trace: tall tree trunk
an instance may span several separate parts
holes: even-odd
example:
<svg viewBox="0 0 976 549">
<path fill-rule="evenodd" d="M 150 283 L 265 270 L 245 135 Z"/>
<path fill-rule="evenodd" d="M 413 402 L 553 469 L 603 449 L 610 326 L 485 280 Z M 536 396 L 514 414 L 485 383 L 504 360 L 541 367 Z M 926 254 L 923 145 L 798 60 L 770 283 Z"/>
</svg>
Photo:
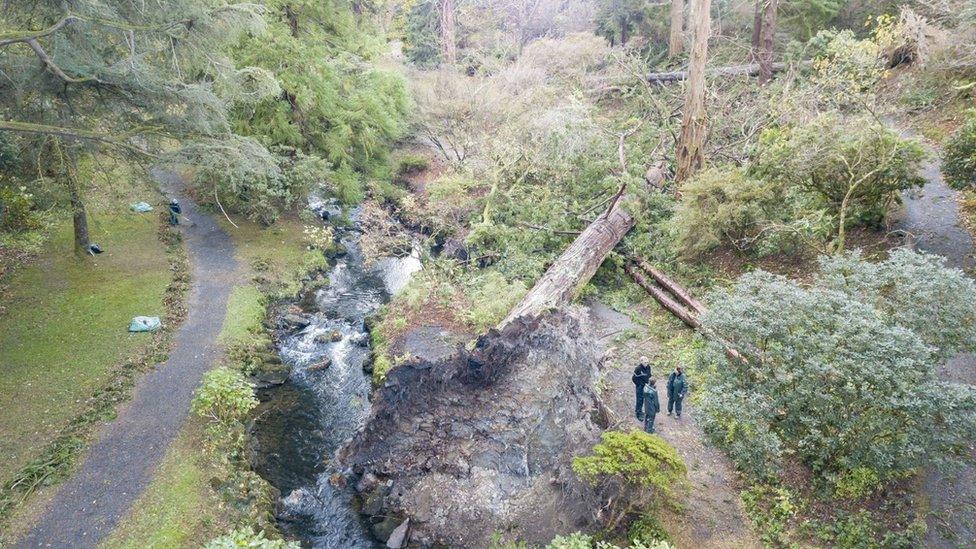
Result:
<svg viewBox="0 0 976 549">
<path fill-rule="evenodd" d="M 760 39 L 758 61 L 760 68 L 759 79 L 759 84 L 763 85 L 771 80 L 773 71 L 773 50 L 776 26 L 776 18 L 778 6 L 778 0 L 766 0 L 763 12 Z"/>
<path fill-rule="evenodd" d="M 754 18 L 754 22 L 752 30 L 751 45 L 751 59 L 753 63 L 758 62 L 759 48 L 760 48 L 761 32 L 763 16 L 763 7 L 766 0 L 756 0 L 755 3 Z"/>
<path fill-rule="evenodd" d="M 70 170 L 63 174 L 64 180 L 69 193 L 73 222 L 75 252 L 80 255 L 88 255 L 90 245 L 90 241 L 86 210 L 75 175 Z"/>
<path fill-rule="evenodd" d="M 441 44 L 441 51 L 444 63 L 453 66 L 457 64 L 457 56 L 455 6 L 454 0 L 440 0 L 439 6 L 440 10 L 439 17 L 440 22 Z"/>
<path fill-rule="evenodd" d="M 670 10 L 670 29 L 668 49 L 668 56 L 673 57 L 679 54 L 683 51 L 684 13 L 685 0 L 672 0 Z"/>
<path fill-rule="evenodd" d="M 689 70 L 689 75 L 683 111 L 682 125 L 676 152 L 677 160 L 676 181 L 681 182 L 692 176 L 701 167 L 703 160 L 703 144 L 706 136 L 705 85 L 705 68 L 707 60 L 707 51 L 711 25 L 710 10 L 711 0 L 695 0 L 691 23 L 694 33 Z"/>
</svg>

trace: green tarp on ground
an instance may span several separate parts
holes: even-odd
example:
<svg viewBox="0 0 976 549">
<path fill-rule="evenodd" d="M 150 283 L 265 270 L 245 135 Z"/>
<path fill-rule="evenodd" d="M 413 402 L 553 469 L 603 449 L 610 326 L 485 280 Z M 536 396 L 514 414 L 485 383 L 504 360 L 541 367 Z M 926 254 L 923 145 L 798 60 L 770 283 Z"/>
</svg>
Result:
<svg viewBox="0 0 976 549">
<path fill-rule="evenodd" d="M 129 327 L 129 332 L 149 332 L 157 330 L 161 327 L 161 322 L 159 317 L 137 316 L 131 320 Z"/>
</svg>

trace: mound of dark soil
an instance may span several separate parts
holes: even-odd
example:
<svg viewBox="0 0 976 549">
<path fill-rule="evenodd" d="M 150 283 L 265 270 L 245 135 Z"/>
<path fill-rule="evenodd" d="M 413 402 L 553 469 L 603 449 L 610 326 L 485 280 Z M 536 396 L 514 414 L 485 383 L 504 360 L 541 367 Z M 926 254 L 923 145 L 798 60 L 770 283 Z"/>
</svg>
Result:
<svg viewBox="0 0 976 549">
<path fill-rule="evenodd" d="M 386 385 L 375 393 L 373 410 L 366 426 L 339 455 L 342 464 L 351 468 L 362 508 L 378 538 L 385 541 L 397 526 L 409 518 L 408 545 L 422 547 L 435 545 L 483 547 L 494 532 L 534 543 L 548 542 L 555 534 L 572 532 L 591 525 L 598 504 L 590 490 L 576 479 L 570 467 L 572 456 L 588 453 L 601 434 L 606 414 L 595 388 L 603 349 L 575 313 L 561 311 L 512 322 L 501 332 L 493 331 L 479 339 L 473 351 L 463 350 L 434 362 L 420 360 L 404 363 L 390 372 Z"/>
</svg>

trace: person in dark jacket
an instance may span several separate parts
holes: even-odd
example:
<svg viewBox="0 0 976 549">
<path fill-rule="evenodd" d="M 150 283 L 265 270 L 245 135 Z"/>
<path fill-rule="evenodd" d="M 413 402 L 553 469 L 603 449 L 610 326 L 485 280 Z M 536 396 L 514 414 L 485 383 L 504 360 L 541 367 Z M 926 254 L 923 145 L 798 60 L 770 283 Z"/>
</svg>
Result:
<svg viewBox="0 0 976 549">
<path fill-rule="evenodd" d="M 668 401 L 668 416 L 672 415 L 673 410 L 678 418 L 681 418 L 682 408 L 682 402 L 687 392 L 688 386 L 687 382 L 681 367 L 676 367 L 674 371 L 669 376 L 667 385 Z"/>
<path fill-rule="evenodd" d="M 170 216 L 170 221 L 171 225 L 179 225 L 179 216 L 182 212 L 181 206 L 175 198 L 172 198 L 169 204 Z"/>
<path fill-rule="evenodd" d="M 632 381 L 635 385 L 636 402 L 635 407 L 635 414 L 639 422 L 644 420 L 643 412 L 644 389 L 651 375 L 651 370 L 647 356 L 642 356 L 639 363 L 635 369 L 632 377 Z"/>
<path fill-rule="evenodd" d="M 656 387 L 656 382 L 652 377 L 648 382 L 644 389 L 644 397 L 643 401 L 644 407 L 644 431 L 648 433 L 655 433 L 654 423 L 656 415 L 660 410 L 660 405 Z"/>
</svg>

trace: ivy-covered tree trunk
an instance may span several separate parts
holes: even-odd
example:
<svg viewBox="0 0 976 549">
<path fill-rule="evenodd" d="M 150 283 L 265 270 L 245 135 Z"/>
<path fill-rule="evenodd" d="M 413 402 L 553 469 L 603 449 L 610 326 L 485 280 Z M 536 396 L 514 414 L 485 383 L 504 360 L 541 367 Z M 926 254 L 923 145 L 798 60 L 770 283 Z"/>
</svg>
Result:
<svg viewBox="0 0 976 549">
<path fill-rule="evenodd" d="M 759 41 L 758 60 L 760 68 L 759 79 L 759 84 L 763 85 L 771 80 L 773 71 L 773 49 L 775 36 L 776 22 L 776 18 L 779 0 L 767 0 L 763 10 Z"/>
<path fill-rule="evenodd" d="M 672 0 L 670 10 L 670 29 L 668 49 L 668 53 L 669 57 L 673 57 L 679 54 L 683 51 L 684 12 L 685 0 Z"/>
<path fill-rule="evenodd" d="M 703 145 L 706 133 L 705 88 L 705 67 L 707 59 L 707 50 L 711 27 L 710 8 L 711 0 L 695 0 L 691 25 L 694 32 L 689 70 L 688 86 L 685 97 L 681 129 L 676 152 L 677 160 L 676 181 L 681 182 L 692 176 L 701 167 L 703 160 Z"/>
<path fill-rule="evenodd" d="M 69 195 L 73 221 L 73 225 L 75 252 L 79 255 L 84 256 L 89 253 L 90 241 L 86 208 L 82 199 L 78 183 L 73 173 L 64 173 L 63 176 Z"/>
</svg>

